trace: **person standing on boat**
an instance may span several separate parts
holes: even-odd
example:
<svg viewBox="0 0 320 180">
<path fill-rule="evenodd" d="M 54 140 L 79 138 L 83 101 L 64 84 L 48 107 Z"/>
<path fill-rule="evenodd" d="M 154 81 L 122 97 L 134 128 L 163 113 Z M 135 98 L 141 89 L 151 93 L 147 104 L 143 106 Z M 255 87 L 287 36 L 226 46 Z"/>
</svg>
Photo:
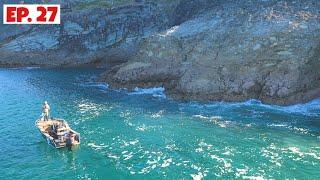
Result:
<svg viewBox="0 0 320 180">
<path fill-rule="evenodd" d="M 50 108 L 49 103 L 48 105 L 47 101 L 45 101 L 43 107 L 43 117 L 45 121 L 48 121 L 49 120 Z"/>
</svg>

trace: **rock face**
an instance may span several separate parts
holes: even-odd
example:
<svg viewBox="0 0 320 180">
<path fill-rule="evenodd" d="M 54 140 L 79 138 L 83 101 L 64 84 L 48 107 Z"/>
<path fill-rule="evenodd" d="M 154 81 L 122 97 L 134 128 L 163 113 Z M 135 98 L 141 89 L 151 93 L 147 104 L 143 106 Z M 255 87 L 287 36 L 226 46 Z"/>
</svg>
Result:
<svg viewBox="0 0 320 180">
<path fill-rule="evenodd" d="M 0 66 L 24 66 L 28 65 L 53 66 L 73 66 L 87 64 L 107 62 L 110 63 L 120 63 L 127 60 L 135 53 L 137 45 L 141 38 L 166 29 L 173 25 L 173 21 L 170 17 L 176 3 L 131 2 L 133 1 L 113 7 L 102 7 L 98 4 L 87 9 L 77 10 L 78 6 L 82 7 L 77 0 L 73 0 L 68 4 L 62 4 L 62 21 L 62 25 L 42 25 L 38 26 L 18 25 L 1 25 L 0 43 Z M 96 0 L 88 3 L 105 3 L 110 1 Z"/>
<path fill-rule="evenodd" d="M 104 75 L 107 82 L 116 87 L 135 87 L 164 86 L 171 97 L 189 100 L 200 100 L 209 101 L 213 100 L 240 101 L 252 98 L 259 99 L 267 103 L 274 103 L 282 105 L 308 101 L 320 95 L 320 20 L 320 1 L 262 1 L 221 1 L 202 8 L 206 10 L 201 11 L 201 1 L 198 3 L 194 14 L 190 17 L 190 12 L 185 10 L 186 16 L 180 14 L 175 23 L 183 22 L 165 31 L 143 38 L 138 50 L 134 57 L 124 64 L 114 67 Z M 177 9 L 183 9 L 188 8 L 178 6 Z M 194 4 L 194 0 L 186 3 Z M 187 21 L 181 17 L 188 17 Z"/>
<path fill-rule="evenodd" d="M 253 1 L 243 0 L 176 0 L 172 1 L 164 0 L 153 1 L 145 0 L 125 1 L 103 0 L 70 0 L 63 3 L 62 21 L 62 25 L 20 26 L 0 26 L 0 66 L 73 66 L 91 64 L 105 65 L 110 69 L 102 75 L 103 79 L 114 87 L 124 87 L 128 88 L 141 87 L 164 86 L 168 94 L 175 98 L 190 100 L 213 101 L 240 101 L 253 98 L 261 100 L 266 103 L 289 104 L 308 101 L 320 95 L 320 1 L 316 0 L 257 0 Z"/>
</svg>

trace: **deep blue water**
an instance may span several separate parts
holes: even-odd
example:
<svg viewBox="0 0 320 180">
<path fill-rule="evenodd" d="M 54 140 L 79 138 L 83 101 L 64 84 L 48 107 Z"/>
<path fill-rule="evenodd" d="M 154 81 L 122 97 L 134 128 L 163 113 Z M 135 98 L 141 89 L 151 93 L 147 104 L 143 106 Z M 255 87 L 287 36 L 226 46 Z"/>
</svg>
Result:
<svg viewBox="0 0 320 180">
<path fill-rule="evenodd" d="M 160 88 L 146 90 L 138 89 L 134 92 L 128 92 L 124 90 L 111 90 L 104 84 L 97 82 L 97 77 L 103 70 L 95 69 L 0 69 L 0 179 L 162 179 L 189 179 L 196 178 L 213 179 L 218 177 L 236 179 L 285 179 L 320 179 L 320 100 L 315 100 L 306 104 L 283 107 L 262 104 L 258 101 L 253 100 L 241 103 L 225 103 L 221 102 L 206 104 L 194 102 L 186 103 L 175 101 L 165 97 Z M 41 113 L 41 105 L 46 100 L 50 103 L 53 116 L 66 119 L 73 129 L 81 133 L 82 144 L 72 151 L 65 149 L 57 150 L 46 144 L 35 127 L 34 122 Z"/>
</svg>

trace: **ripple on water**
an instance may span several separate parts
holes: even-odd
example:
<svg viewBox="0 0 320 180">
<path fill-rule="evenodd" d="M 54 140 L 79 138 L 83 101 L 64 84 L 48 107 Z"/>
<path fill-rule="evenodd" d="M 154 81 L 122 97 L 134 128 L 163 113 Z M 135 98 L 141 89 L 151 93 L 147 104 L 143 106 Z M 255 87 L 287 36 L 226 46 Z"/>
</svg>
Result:
<svg viewBox="0 0 320 180">
<path fill-rule="evenodd" d="M 2 175 L 22 179 L 36 178 L 41 176 L 45 178 L 58 178 L 55 172 L 66 178 L 75 179 L 102 179 L 107 173 L 113 179 L 140 178 L 151 179 L 155 178 L 180 179 L 215 179 L 219 178 L 234 179 L 301 179 L 308 177 L 315 180 L 319 176 L 320 160 L 319 131 L 318 124 L 320 115 L 319 100 L 307 104 L 286 107 L 270 106 L 254 100 L 243 103 L 228 103 L 220 102 L 208 104 L 194 103 L 181 103 L 162 98 L 152 98 L 163 93 L 150 90 L 138 89 L 133 92 L 114 92 L 107 89 L 107 85 L 96 83 L 97 77 L 91 71 L 49 70 L 38 69 L 36 70 L 0 70 L 0 133 L 6 138 L 0 138 L 0 154 L 6 154 L 0 157 L 0 180 Z M 57 151 L 47 146 L 34 127 L 34 118 L 38 117 L 43 99 L 49 100 L 56 115 L 68 119 L 73 128 L 81 133 L 82 143 L 76 151 L 61 150 Z M 46 169 L 54 169 L 53 174 Z"/>
</svg>

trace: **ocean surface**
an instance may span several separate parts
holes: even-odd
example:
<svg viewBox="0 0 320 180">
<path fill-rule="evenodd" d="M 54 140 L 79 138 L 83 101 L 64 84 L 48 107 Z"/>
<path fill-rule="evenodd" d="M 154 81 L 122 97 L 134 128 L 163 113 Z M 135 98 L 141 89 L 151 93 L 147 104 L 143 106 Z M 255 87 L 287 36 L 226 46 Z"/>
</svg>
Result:
<svg viewBox="0 0 320 180">
<path fill-rule="evenodd" d="M 132 92 L 124 90 L 111 90 L 107 84 L 99 83 L 97 76 L 104 71 L 97 69 L 57 69 L 19 68 L 17 69 L 0 69 L 0 179 L 193 179 L 214 179 L 218 178 L 229 179 L 320 179 L 320 100 L 315 100 L 306 104 L 284 107 L 265 105 L 255 100 L 239 103 L 213 102 L 209 104 L 205 104 L 194 102 L 179 102 L 166 97 L 162 88 L 143 89 L 137 88 Z M 50 103 L 52 116 L 66 119 L 72 128 L 81 133 L 81 145 L 71 151 L 67 149 L 55 149 L 47 144 L 34 125 L 35 120 L 40 116 L 42 103 L 46 100 Z"/>
</svg>

